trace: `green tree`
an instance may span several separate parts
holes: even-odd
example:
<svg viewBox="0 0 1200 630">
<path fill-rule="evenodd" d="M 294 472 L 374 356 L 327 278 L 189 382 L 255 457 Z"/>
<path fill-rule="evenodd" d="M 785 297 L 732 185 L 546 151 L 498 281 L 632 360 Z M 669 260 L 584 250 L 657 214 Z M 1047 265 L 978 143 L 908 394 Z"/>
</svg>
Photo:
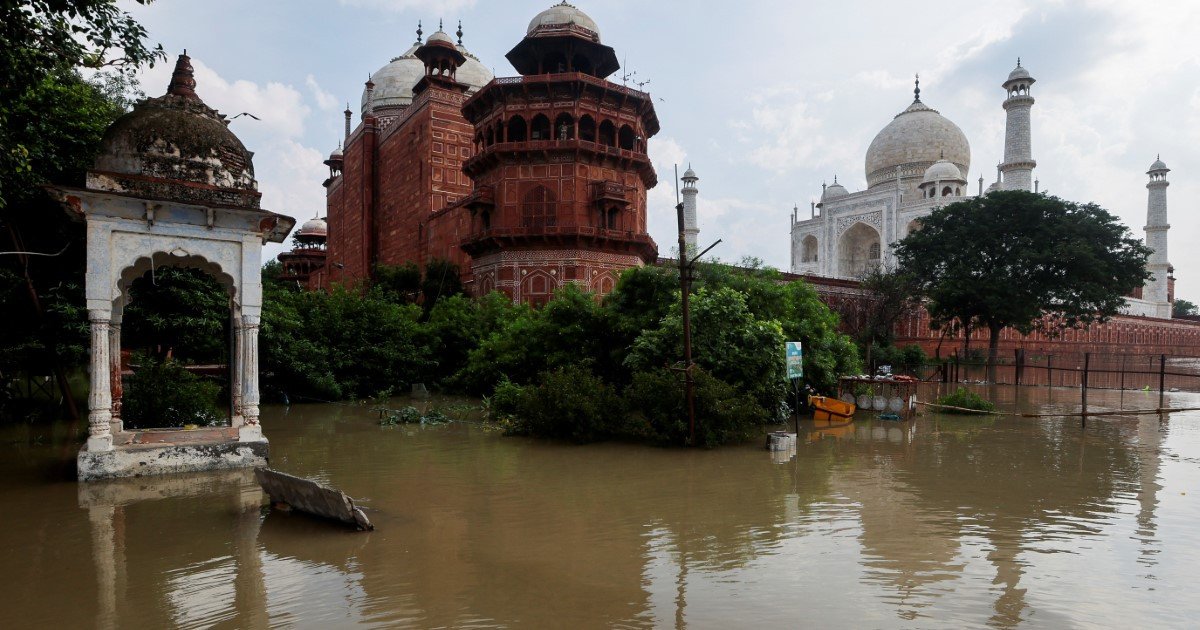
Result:
<svg viewBox="0 0 1200 630">
<path fill-rule="evenodd" d="M 993 373 L 1001 331 L 1007 326 L 1025 334 L 1039 327 L 1051 333 L 1067 328 L 1102 321 L 1117 313 L 1128 295 L 1149 276 L 1144 264 L 1150 251 L 1110 213 L 1094 204 L 1078 204 L 1054 197 L 1022 191 L 1001 191 L 938 208 L 922 220 L 922 228 L 903 239 L 896 247 L 900 271 L 913 275 L 934 323 L 945 325 L 956 319 L 963 323 L 977 322 L 989 330 L 989 380 L 994 380 Z"/>
<path fill-rule="evenodd" d="M 25 191 L 19 184 L 31 174 L 46 176 L 45 167 L 39 164 L 44 142 L 70 141 L 70 136 L 57 128 L 48 136 L 37 136 L 24 133 L 32 126 L 59 124 L 59 119 L 46 110 L 30 112 L 22 107 L 31 94 L 51 78 L 81 67 L 113 70 L 130 78 L 137 68 L 165 58 L 160 46 L 151 49 L 146 42 L 146 31 L 130 14 L 120 9 L 116 0 L 1 0 L 0 5 L 0 101 L 0 210 L 13 201 L 13 195 Z M 134 0 L 139 4 L 149 4 L 151 0 Z"/>
<path fill-rule="evenodd" d="M 1172 311 L 1172 316 L 1175 317 L 1194 316 L 1200 314 L 1200 307 L 1190 301 L 1182 299 L 1176 299 L 1173 304 Z"/>
</svg>

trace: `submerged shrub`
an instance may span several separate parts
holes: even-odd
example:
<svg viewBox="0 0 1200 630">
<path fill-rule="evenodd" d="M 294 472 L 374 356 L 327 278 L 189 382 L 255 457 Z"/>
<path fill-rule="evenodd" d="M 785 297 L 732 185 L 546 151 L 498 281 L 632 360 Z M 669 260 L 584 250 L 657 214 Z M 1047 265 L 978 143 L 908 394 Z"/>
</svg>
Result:
<svg viewBox="0 0 1200 630">
<path fill-rule="evenodd" d="M 542 373 L 539 384 L 520 389 L 513 432 L 542 437 L 565 439 L 580 443 L 590 442 L 620 436 L 626 433 L 626 416 L 623 403 L 615 390 L 583 366 L 568 366 Z M 507 392 L 503 396 L 513 395 Z"/>
<path fill-rule="evenodd" d="M 221 388 L 217 383 L 193 374 L 176 361 L 169 359 L 163 361 L 147 356 L 139 356 L 137 362 L 139 367 L 127 380 L 123 395 L 122 418 L 126 426 L 132 428 L 163 427 L 178 427 L 190 424 L 213 427 L 224 419 L 217 403 Z"/>
<path fill-rule="evenodd" d="M 937 400 L 937 404 L 953 407 L 957 407 L 970 410 L 990 412 L 995 410 L 995 405 L 980 396 L 976 393 L 960 386 L 955 392 L 942 397 Z M 968 413 L 954 409 L 944 409 L 944 413 Z"/>
<path fill-rule="evenodd" d="M 770 414 L 749 395 L 740 392 L 733 386 L 698 368 L 694 371 L 695 387 L 696 445 L 710 448 L 723 444 L 740 442 L 750 437 L 757 427 L 771 421 Z M 633 419 L 630 426 L 640 426 L 643 437 L 660 444 L 684 444 L 689 434 L 686 400 L 682 374 L 668 369 L 638 371 L 626 393 Z"/>
</svg>

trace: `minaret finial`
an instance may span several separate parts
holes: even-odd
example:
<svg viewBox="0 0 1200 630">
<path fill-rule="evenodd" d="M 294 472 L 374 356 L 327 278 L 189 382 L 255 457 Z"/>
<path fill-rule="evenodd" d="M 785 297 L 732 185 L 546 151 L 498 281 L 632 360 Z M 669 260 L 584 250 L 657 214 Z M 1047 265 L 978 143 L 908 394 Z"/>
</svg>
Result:
<svg viewBox="0 0 1200 630">
<path fill-rule="evenodd" d="M 945 159 L 944 154 L 944 149 L 941 149 L 940 152 L 940 159 L 943 160 Z"/>
<path fill-rule="evenodd" d="M 915 87 L 914 89 L 915 101 L 920 102 L 920 96 L 919 77 L 919 73 L 915 75 Z"/>
<path fill-rule="evenodd" d="M 422 27 L 422 23 L 420 19 L 418 22 L 418 27 L 416 30 L 417 40 L 416 40 L 419 45 L 422 41 L 423 32 Z"/>
<path fill-rule="evenodd" d="M 835 172 L 834 179 L 834 185 L 837 185 L 838 183 L 837 175 Z"/>
<path fill-rule="evenodd" d="M 440 17 L 439 19 L 439 31 L 442 31 L 443 29 L 443 21 Z"/>
<path fill-rule="evenodd" d="M 458 39 L 458 43 L 461 47 L 462 43 L 463 33 L 462 27 L 462 23 L 461 18 L 458 22 L 458 29 L 456 33 Z"/>
<path fill-rule="evenodd" d="M 1017 66 L 1020 67 L 1021 65 L 1021 59 L 1019 56 L 1017 59 Z"/>
</svg>

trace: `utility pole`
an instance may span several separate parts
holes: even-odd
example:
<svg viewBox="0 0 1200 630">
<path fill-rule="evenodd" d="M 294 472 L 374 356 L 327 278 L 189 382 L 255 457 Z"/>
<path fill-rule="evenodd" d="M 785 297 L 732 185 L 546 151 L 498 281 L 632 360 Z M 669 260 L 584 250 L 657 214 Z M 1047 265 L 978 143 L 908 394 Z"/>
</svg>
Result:
<svg viewBox="0 0 1200 630">
<path fill-rule="evenodd" d="M 675 164 L 676 197 L 677 201 L 676 209 L 677 213 L 681 302 L 683 329 L 684 358 L 685 392 L 688 415 L 689 434 L 688 445 L 695 445 L 695 415 L 693 365 L 691 347 L 691 328 L 689 300 L 690 296 L 690 287 L 694 265 L 702 256 L 722 241 L 719 239 L 707 248 L 690 258 L 686 231 L 684 205 L 680 200 L 678 166 Z"/>
</svg>

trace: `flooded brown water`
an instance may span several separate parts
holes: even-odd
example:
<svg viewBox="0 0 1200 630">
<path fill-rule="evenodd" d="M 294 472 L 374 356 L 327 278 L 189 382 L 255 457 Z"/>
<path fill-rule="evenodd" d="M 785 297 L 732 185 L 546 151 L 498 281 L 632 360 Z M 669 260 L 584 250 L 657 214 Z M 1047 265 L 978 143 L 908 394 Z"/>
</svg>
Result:
<svg viewBox="0 0 1200 630">
<path fill-rule="evenodd" d="M 1191 589 L 1200 554 L 1200 413 L 1095 419 L 1082 429 L 1077 419 L 969 418 L 926 414 L 909 423 L 861 420 L 845 427 L 819 428 L 805 423 L 795 456 L 774 456 L 756 444 L 705 451 L 609 444 L 577 446 L 508 437 L 472 424 L 384 427 L 363 407 L 314 405 L 266 409 L 263 419 L 275 468 L 328 482 L 365 501 L 377 531 L 355 534 L 299 515 L 269 511 L 248 474 L 228 473 L 81 485 L 71 479 L 74 449 L 63 427 L 9 426 L 0 430 L 0 592 L 6 594 L 0 627 L 168 627 L 488 627 L 555 628 L 622 627 L 1181 627 L 1195 624 L 1200 606 Z M 1076 390 L 997 388 L 992 394 L 1004 407 L 1043 411 L 1076 407 Z M 1092 408 L 1153 408 L 1157 394 L 1095 391 L 1089 397 Z M 1200 406 L 1200 395 L 1171 394 L 1173 406 Z"/>
</svg>

